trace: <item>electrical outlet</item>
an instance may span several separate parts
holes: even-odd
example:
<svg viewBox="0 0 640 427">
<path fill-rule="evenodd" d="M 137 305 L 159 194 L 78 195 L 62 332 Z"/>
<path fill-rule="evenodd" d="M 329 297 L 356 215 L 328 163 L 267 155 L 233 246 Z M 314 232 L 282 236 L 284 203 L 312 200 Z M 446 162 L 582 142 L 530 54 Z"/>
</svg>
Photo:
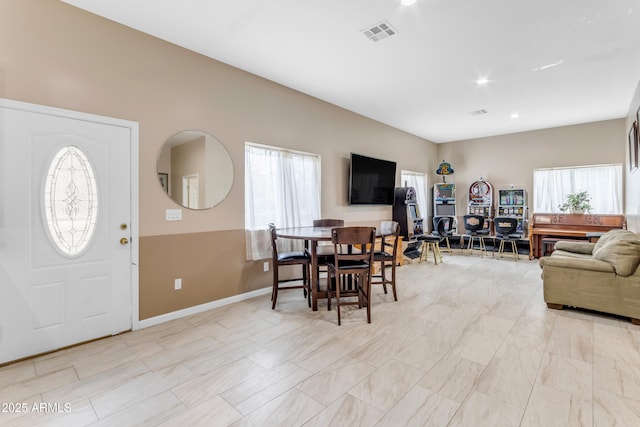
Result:
<svg viewBox="0 0 640 427">
<path fill-rule="evenodd" d="M 270 267 L 268 261 L 265 261 L 263 264 L 263 270 L 264 272 L 268 272 Z"/>
<path fill-rule="evenodd" d="M 179 290 L 182 289 L 182 279 L 180 278 L 178 278 L 174 280 L 174 288 L 175 290 Z"/>
</svg>

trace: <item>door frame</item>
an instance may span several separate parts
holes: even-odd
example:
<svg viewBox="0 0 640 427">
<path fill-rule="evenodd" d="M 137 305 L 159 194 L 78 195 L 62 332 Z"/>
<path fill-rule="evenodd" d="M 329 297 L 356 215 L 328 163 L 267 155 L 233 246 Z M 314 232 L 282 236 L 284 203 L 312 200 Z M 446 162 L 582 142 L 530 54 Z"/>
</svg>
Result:
<svg viewBox="0 0 640 427">
<path fill-rule="evenodd" d="M 130 130 L 130 180 L 131 186 L 130 190 L 131 198 L 130 202 L 131 210 L 130 240 L 131 252 L 130 268 L 131 294 L 131 306 L 130 310 L 132 331 L 141 328 L 139 317 L 139 126 L 138 122 L 70 110 L 30 103 L 2 98 L 0 98 L 0 106 L 28 112 L 46 114 L 66 118 L 122 127 Z"/>
</svg>

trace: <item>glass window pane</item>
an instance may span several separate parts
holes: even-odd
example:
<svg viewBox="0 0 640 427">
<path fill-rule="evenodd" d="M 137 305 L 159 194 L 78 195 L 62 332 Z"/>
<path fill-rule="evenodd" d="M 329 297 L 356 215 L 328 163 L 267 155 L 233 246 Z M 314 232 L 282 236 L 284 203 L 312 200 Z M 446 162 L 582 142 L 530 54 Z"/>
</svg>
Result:
<svg viewBox="0 0 640 427">
<path fill-rule="evenodd" d="M 87 246 L 94 234 L 98 211 L 98 197 L 96 179 L 92 168 L 86 155 L 77 146 L 66 146 L 55 155 L 49 166 L 44 189 L 44 208 L 47 227 L 51 238 L 57 248 L 64 254 L 68 256 L 79 256 Z"/>
<path fill-rule="evenodd" d="M 403 186 L 413 187 L 416 192 L 416 196 L 421 216 L 424 220 L 426 225 L 428 216 L 427 203 L 427 178 L 424 173 L 401 170 L 401 182 Z"/>
<path fill-rule="evenodd" d="M 534 193 L 533 202 L 534 212 L 561 213 L 559 206 L 563 204 L 567 194 L 582 191 L 587 191 L 591 198 L 590 203 L 592 207 L 591 214 L 622 214 L 622 165 L 616 164 L 614 165 L 600 165 L 534 170 L 533 175 L 533 183 Z"/>
<path fill-rule="evenodd" d="M 311 225 L 314 219 L 320 218 L 320 183 L 320 155 L 296 151 L 250 143 L 245 143 L 245 225 L 247 232 L 247 260 L 263 259 L 271 256 L 270 240 L 266 232 L 269 223 L 274 222 L 278 228 L 305 226 Z M 283 251 L 298 250 L 300 242 L 282 239 Z"/>
</svg>

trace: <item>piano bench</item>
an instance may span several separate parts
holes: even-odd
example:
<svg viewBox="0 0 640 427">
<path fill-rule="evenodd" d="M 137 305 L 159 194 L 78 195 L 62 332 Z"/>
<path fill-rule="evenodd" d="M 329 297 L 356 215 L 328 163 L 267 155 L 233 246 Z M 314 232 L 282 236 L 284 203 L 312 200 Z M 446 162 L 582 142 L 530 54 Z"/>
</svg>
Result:
<svg viewBox="0 0 640 427">
<path fill-rule="evenodd" d="M 605 232 L 587 232 L 586 235 L 587 240 L 592 243 L 596 243 L 599 239 L 604 233 Z"/>
</svg>

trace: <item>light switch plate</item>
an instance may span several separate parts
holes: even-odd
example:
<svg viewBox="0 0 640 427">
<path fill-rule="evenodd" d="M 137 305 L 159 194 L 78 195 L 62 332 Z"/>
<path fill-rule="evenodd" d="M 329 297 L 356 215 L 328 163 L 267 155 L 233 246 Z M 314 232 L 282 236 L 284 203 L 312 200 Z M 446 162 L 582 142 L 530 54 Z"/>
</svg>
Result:
<svg viewBox="0 0 640 427">
<path fill-rule="evenodd" d="M 168 221 L 181 221 L 182 219 L 182 210 L 180 209 L 166 209 L 165 214 L 165 220 Z"/>
</svg>

